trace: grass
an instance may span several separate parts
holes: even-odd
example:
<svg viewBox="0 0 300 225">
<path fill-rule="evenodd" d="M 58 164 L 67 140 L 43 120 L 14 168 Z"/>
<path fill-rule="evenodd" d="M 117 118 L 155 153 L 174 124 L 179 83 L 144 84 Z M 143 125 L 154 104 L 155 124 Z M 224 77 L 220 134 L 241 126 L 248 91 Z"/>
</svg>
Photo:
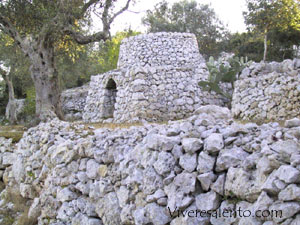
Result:
<svg viewBox="0 0 300 225">
<path fill-rule="evenodd" d="M 0 137 L 11 138 L 13 139 L 13 142 L 17 142 L 22 138 L 23 134 L 27 129 L 23 126 L 17 125 L 13 125 L 15 126 L 0 126 Z"/>
<path fill-rule="evenodd" d="M 284 126 L 286 120 L 246 120 L 238 119 L 234 119 L 234 122 L 241 124 L 254 123 L 255 123 L 260 126 L 261 125 L 263 124 L 267 124 L 273 122 L 277 122 L 281 127 L 285 127 Z"/>
<path fill-rule="evenodd" d="M 112 129 L 112 130 L 119 129 L 127 129 L 134 126 L 143 126 L 143 123 L 135 122 L 137 123 L 85 123 L 81 121 L 77 121 L 79 122 L 75 122 L 72 124 L 79 124 L 84 125 L 86 131 L 87 130 L 103 128 Z M 27 128 L 23 126 L 19 125 L 15 125 L 13 126 L 0 126 L 0 137 L 11 138 L 12 138 L 14 143 L 18 142 L 22 137 L 24 132 L 28 129 Z M 281 125 L 279 126 L 284 126 L 284 124 L 285 120 L 279 121 L 266 121 L 268 120 L 263 121 L 259 121 L 243 120 L 235 119 L 234 121 L 241 124 L 254 123 L 261 125 L 265 123 L 273 122 L 277 122 Z M 152 122 L 148 124 L 157 124 L 159 125 L 168 124 L 168 122 Z M 93 134 L 93 131 L 88 134 Z"/>
<path fill-rule="evenodd" d="M 1 214 L 7 215 L 2 222 L 1 225 L 9 225 L 13 224 L 18 225 L 28 225 L 37 224 L 36 218 L 29 219 L 27 215 L 30 207 L 27 203 L 28 200 L 23 198 L 18 191 L 14 190 L 13 188 L 7 187 L 6 189 L 7 193 L 5 195 L 3 199 L 6 203 L 12 202 L 14 206 L 13 211 L 14 212 L 20 212 L 19 216 L 15 217 L 11 216 L 13 215 L 8 215 L 12 212 L 8 211 L 7 212 L 3 211 L 0 211 L 0 215 Z"/>
<path fill-rule="evenodd" d="M 125 129 L 129 128 L 133 126 L 143 126 L 143 124 L 141 123 L 124 123 L 120 124 L 116 123 L 81 123 L 84 124 L 86 128 L 92 127 L 96 129 L 102 128 L 115 129 L 120 129 L 125 128 Z"/>
</svg>

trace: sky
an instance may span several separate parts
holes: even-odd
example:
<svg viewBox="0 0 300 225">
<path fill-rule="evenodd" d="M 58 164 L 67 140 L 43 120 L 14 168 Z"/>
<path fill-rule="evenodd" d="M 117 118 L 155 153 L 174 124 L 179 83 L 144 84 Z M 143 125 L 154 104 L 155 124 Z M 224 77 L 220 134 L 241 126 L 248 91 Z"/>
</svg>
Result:
<svg viewBox="0 0 300 225">
<path fill-rule="evenodd" d="M 215 11 L 220 20 L 226 25 L 231 32 L 242 32 L 246 30 L 244 23 L 244 18 L 243 20 L 242 12 L 246 10 L 246 4 L 245 0 L 195 0 L 201 4 L 211 4 L 211 6 Z M 155 4 L 159 3 L 162 0 L 137 0 L 137 3 L 133 6 L 130 7 L 128 12 L 125 12 L 118 17 L 113 24 L 112 31 L 113 35 L 117 31 L 121 31 L 130 26 L 134 30 L 145 32 L 146 28 L 141 24 L 141 19 L 145 14 L 147 10 L 153 9 Z M 180 0 L 167 0 L 171 4 Z"/>
</svg>

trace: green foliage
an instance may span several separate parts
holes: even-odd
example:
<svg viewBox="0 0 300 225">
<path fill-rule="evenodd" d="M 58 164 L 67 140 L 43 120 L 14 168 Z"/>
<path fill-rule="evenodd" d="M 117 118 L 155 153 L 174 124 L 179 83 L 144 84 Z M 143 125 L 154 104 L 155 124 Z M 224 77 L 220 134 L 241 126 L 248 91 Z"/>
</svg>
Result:
<svg viewBox="0 0 300 225">
<path fill-rule="evenodd" d="M 206 56 L 213 55 L 217 56 L 221 52 L 220 47 L 221 41 L 228 35 L 228 31 L 226 30 L 224 26 L 217 17 L 213 9 L 208 5 L 203 4 L 199 4 L 195 1 L 182 0 L 182 1 L 175 3 L 170 7 L 167 2 L 163 1 L 156 5 L 154 11 L 147 11 L 147 15 L 142 20 L 143 24 L 148 27 L 148 32 L 159 32 L 163 31 L 170 32 L 185 32 L 194 33 L 197 38 L 200 52 Z"/>
<path fill-rule="evenodd" d="M 245 60 L 243 57 L 239 58 L 237 57 L 233 57 L 229 58 L 227 62 L 222 62 L 220 58 L 218 61 L 215 61 L 213 57 L 210 57 L 209 62 L 208 60 L 207 65 L 209 72 L 209 74 L 208 81 L 201 81 L 198 83 L 204 90 L 209 91 L 213 91 L 223 96 L 229 100 L 230 103 L 233 95 L 230 93 L 225 92 L 220 86 L 221 83 L 230 83 L 232 87 L 233 90 L 234 88 L 234 82 L 238 79 L 239 75 L 243 69 L 251 63 L 252 62 L 248 62 L 247 57 Z"/>
<path fill-rule="evenodd" d="M 36 88 L 32 87 L 26 90 L 26 95 L 24 111 L 25 115 L 34 115 L 35 113 L 35 92 L 36 94 L 35 89 Z"/>
<path fill-rule="evenodd" d="M 62 54 L 57 57 L 57 68 L 60 75 L 61 84 L 63 88 L 71 88 L 81 86 L 89 81 L 91 75 L 103 73 L 117 68 L 117 64 L 118 60 L 121 41 L 125 38 L 139 34 L 139 32 L 133 31 L 129 29 L 121 32 L 117 32 L 111 39 L 105 42 L 99 42 L 99 48 L 97 48 L 93 45 L 87 45 L 80 49 L 75 48 L 71 56 L 68 54 Z M 70 57 L 75 54 L 77 57 Z"/>
<path fill-rule="evenodd" d="M 293 0 L 247 0 L 248 11 L 243 13 L 244 15 L 246 24 L 252 29 L 255 29 L 262 32 L 267 32 L 272 29 L 278 29 L 284 31 L 293 28 L 299 30 L 300 28 L 300 12 L 299 5 Z"/>
<path fill-rule="evenodd" d="M 271 30 L 268 35 L 269 39 L 269 49 L 268 60 L 273 61 L 282 61 L 286 59 L 293 59 L 296 55 L 294 51 L 294 46 L 299 46 L 300 44 L 300 30 L 296 30 L 296 29 L 291 28 L 283 32 L 282 30 L 276 29 Z"/>
<path fill-rule="evenodd" d="M 231 34 L 226 42 L 224 42 L 224 51 L 226 52 L 230 52 L 234 53 L 237 57 L 246 57 L 250 60 L 254 61 L 259 62 L 262 60 L 264 44 L 264 41 L 262 36 L 257 34 L 258 33 L 250 32 L 246 32 L 244 33 L 237 33 Z"/>
<path fill-rule="evenodd" d="M 8 36 L 0 32 L 0 61 L 4 62 L 11 68 L 10 72 L 12 77 L 12 81 L 14 88 L 15 98 L 24 98 L 26 89 L 32 87 L 33 85 L 29 72 L 29 63 L 27 59 L 24 55 L 18 48 L 13 40 Z M 8 91 L 7 87 L 4 91 L 3 95 L 0 94 L 0 114 L 3 115 L 5 114 L 5 109 L 8 102 Z M 0 90 L 7 85 L 3 81 L 3 87 L 0 80 Z"/>
<path fill-rule="evenodd" d="M 103 73 L 117 68 L 120 46 L 123 39 L 126 38 L 140 34 L 140 32 L 133 31 L 130 29 L 120 32 L 118 32 L 109 40 L 104 43 L 100 43 L 99 47 L 99 51 L 96 56 L 97 60 L 97 64 L 99 65 L 101 73 Z"/>
<path fill-rule="evenodd" d="M 35 175 L 32 171 L 28 171 L 27 174 L 28 176 L 33 178 L 34 179 L 35 179 Z"/>
<path fill-rule="evenodd" d="M 300 43 L 299 38 L 294 37 L 299 37 L 300 27 L 300 8 L 296 1 L 292 0 L 247 0 L 247 4 L 248 10 L 245 12 L 243 12 L 246 24 L 248 27 L 248 29 L 256 33 L 264 36 L 265 42 L 265 54 L 270 53 L 267 55 L 269 60 L 274 60 L 274 58 L 280 60 L 291 57 L 293 45 L 299 45 Z M 271 48 L 269 52 L 267 52 L 267 48 Z"/>
</svg>

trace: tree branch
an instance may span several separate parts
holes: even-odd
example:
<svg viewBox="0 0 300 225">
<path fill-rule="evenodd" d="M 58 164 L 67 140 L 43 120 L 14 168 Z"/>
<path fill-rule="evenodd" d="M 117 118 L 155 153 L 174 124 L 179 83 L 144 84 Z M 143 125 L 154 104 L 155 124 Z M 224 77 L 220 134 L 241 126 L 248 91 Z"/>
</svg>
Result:
<svg viewBox="0 0 300 225">
<path fill-rule="evenodd" d="M 128 9 L 130 4 L 131 0 L 127 0 L 127 2 L 125 6 L 120 10 L 112 16 L 113 17 L 109 20 L 109 24 L 111 24 L 117 16 L 118 16 Z"/>
<path fill-rule="evenodd" d="M 129 5 L 132 0 L 127 0 L 127 2 L 125 6 L 110 18 L 109 14 L 109 10 L 112 6 L 113 0 L 105 0 L 105 2 L 103 6 L 103 11 L 101 19 L 102 21 L 103 26 L 103 30 L 94 34 L 85 36 L 79 32 L 74 31 L 72 26 L 71 25 L 68 27 L 64 29 L 65 34 L 67 34 L 71 36 L 78 44 L 86 44 L 102 40 L 106 40 L 109 39 L 110 33 L 109 34 L 111 24 L 117 16 L 124 12 L 124 11 L 128 9 Z M 83 11 L 86 11 L 89 7 L 97 2 L 97 0 L 89 0 L 91 1 L 87 2 L 83 8 Z"/>
<path fill-rule="evenodd" d="M 0 14 L 0 30 L 1 30 L 6 34 L 10 36 L 22 50 L 25 54 L 25 55 L 29 55 L 28 54 L 30 50 L 30 46 L 26 43 L 26 39 L 23 39 L 19 33 L 16 29 L 5 16 L 1 13 Z"/>
<path fill-rule="evenodd" d="M 91 0 L 89 1 L 85 4 L 84 5 L 82 8 L 81 12 L 81 16 L 82 14 L 83 16 L 88 9 L 90 7 L 94 4 L 98 2 L 100 0 Z"/>
<path fill-rule="evenodd" d="M 4 79 L 6 78 L 7 74 L 7 72 L 0 67 L 0 75 L 2 75 Z"/>
<path fill-rule="evenodd" d="M 112 0 L 106 0 L 105 2 L 104 9 L 102 14 L 102 18 L 103 28 L 104 31 L 109 31 L 110 29 L 109 16 L 109 9 L 112 5 Z"/>
<path fill-rule="evenodd" d="M 82 44 L 83 45 L 98 41 L 103 40 L 107 40 L 109 37 L 109 32 L 102 31 L 95 33 L 91 35 L 87 35 L 87 36 L 84 35 L 79 32 L 74 31 L 70 28 L 65 30 L 65 33 L 71 36 L 78 44 Z"/>
</svg>

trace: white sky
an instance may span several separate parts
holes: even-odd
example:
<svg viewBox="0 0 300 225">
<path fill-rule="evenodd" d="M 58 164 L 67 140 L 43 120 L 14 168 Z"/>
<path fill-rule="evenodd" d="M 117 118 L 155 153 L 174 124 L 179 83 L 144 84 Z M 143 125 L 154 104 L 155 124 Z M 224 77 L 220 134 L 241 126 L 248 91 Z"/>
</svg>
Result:
<svg viewBox="0 0 300 225">
<path fill-rule="evenodd" d="M 244 23 L 244 18 L 243 20 L 242 12 L 246 10 L 246 5 L 245 0 L 195 0 L 201 4 L 211 4 L 211 6 L 215 11 L 220 20 L 225 24 L 227 24 L 230 31 L 233 32 L 242 32 L 246 30 Z M 121 31 L 130 26 L 133 30 L 144 31 L 146 30 L 141 23 L 141 19 L 145 14 L 146 10 L 153 9 L 155 4 L 159 3 L 162 0 L 137 0 L 137 3 L 129 8 L 130 10 L 136 12 L 140 13 L 126 12 L 124 13 L 117 18 L 112 26 L 112 33 L 115 33 L 117 31 Z M 171 6 L 174 2 L 178 2 L 180 0 L 167 0 Z M 122 2 L 122 0 L 119 1 Z"/>
</svg>

